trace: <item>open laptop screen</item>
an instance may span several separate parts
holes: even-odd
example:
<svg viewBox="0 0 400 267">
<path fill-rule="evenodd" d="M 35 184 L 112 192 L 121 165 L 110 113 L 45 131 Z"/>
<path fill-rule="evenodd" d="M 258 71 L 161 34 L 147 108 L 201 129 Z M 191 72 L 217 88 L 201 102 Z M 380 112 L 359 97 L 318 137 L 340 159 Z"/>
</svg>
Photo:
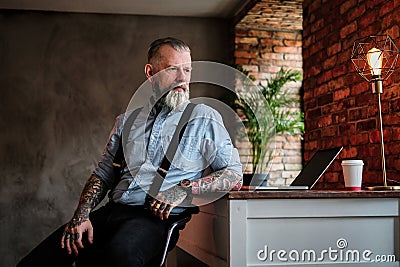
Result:
<svg viewBox="0 0 400 267">
<path fill-rule="evenodd" d="M 290 186 L 307 186 L 311 189 L 325 171 L 330 165 L 343 148 L 344 147 L 338 147 L 336 148 L 326 149 L 322 150 L 318 150 L 313 156 L 306 164 L 302 170 L 299 174 L 291 184 Z"/>
</svg>

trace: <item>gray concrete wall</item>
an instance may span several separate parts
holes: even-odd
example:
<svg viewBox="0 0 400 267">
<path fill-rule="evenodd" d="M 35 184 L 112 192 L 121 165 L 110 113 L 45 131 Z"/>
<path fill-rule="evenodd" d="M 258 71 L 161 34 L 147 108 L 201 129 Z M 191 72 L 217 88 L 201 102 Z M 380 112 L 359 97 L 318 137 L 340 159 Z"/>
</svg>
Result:
<svg viewBox="0 0 400 267">
<path fill-rule="evenodd" d="M 228 23 L 222 20 L 210 19 L 175 18 L 136 16 L 4 11 L 0 12 L 0 147 L 0 171 L 0 266 L 14 266 L 17 261 L 53 230 L 70 219 L 77 203 L 82 187 L 98 160 L 116 115 L 124 111 L 134 90 L 145 80 L 143 72 L 147 47 L 152 40 L 166 36 L 174 36 L 185 40 L 192 48 L 193 60 L 208 60 L 227 63 L 230 57 L 230 31 Z"/>
</svg>

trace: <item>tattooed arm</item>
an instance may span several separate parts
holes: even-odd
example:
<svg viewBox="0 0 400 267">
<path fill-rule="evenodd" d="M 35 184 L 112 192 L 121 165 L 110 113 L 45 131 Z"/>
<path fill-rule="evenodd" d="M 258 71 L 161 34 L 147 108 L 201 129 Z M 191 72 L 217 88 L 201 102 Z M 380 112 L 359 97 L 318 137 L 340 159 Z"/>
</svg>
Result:
<svg viewBox="0 0 400 267">
<path fill-rule="evenodd" d="M 153 214 L 161 219 L 161 220 L 168 219 L 170 213 L 172 209 L 180 204 L 184 201 L 187 196 L 186 190 L 179 186 L 174 186 L 159 193 L 155 198 L 151 198 L 149 202 L 149 207 Z"/>
<path fill-rule="evenodd" d="M 231 170 L 227 169 L 222 169 L 204 177 L 194 181 L 192 181 L 192 193 L 197 195 L 209 192 L 215 192 L 235 190 L 240 190 L 242 183 L 242 176 L 235 172 Z"/>
<path fill-rule="evenodd" d="M 192 194 L 197 194 L 197 195 L 209 192 L 217 192 L 235 190 L 239 190 L 242 184 L 242 176 L 231 170 L 227 169 L 223 169 L 215 172 L 209 175 L 199 179 L 191 182 Z M 150 209 L 154 214 L 162 220 L 167 219 L 172 209 L 183 202 L 188 194 L 187 191 L 180 186 L 175 186 L 160 193 L 154 198 L 149 201 Z"/>
<path fill-rule="evenodd" d="M 65 228 L 61 242 L 61 247 L 66 249 L 70 255 L 73 251 L 75 255 L 78 255 L 78 248 L 83 248 L 82 239 L 82 234 L 87 231 L 88 235 L 88 239 L 91 244 L 93 241 L 93 228 L 89 219 L 89 215 L 90 211 L 98 205 L 103 199 L 106 195 L 108 188 L 103 180 L 93 174 L 87 181 L 81 194 L 79 202 L 74 214 L 72 218 Z"/>
</svg>

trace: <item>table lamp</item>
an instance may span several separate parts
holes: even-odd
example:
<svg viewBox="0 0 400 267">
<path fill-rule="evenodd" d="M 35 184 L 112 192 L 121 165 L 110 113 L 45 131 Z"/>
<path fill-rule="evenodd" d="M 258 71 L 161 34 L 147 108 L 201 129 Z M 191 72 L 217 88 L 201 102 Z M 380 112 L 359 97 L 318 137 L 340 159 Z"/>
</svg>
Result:
<svg viewBox="0 0 400 267">
<path fill-rule="evenodd" d="M 369 190 L 400 190 L 400 186 L 388 186 L 387 183 L 385 158 L 385 154 L 382 119 L 381 96 L 383 92 L 383 81 L 387 79 L 392 74 L 395 69 L 400 52 L 393 40 L 389 35 L 377 35 L 373 36 L 370 36 L 359 39 L 354 42 L 351 58 L 356 71 L 366 80 L 372 84 L 372 92 L 377 94 L 379 114 L 381 150 L 382 169 L 383 177 L 383 186 L 378 186 L 368 187 Z"/>
</svg>

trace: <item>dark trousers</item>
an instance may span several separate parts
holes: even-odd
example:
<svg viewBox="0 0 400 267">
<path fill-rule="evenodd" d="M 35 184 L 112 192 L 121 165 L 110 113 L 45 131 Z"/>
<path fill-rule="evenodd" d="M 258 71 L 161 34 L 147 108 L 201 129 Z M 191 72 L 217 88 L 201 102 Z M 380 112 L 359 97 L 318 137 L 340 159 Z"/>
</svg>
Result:
<svg viewBox="0 0 400 267">
<path fill-rule="evenodd" d="M 134 207 L 120 204 L 108 203 L 108 204 L 91 213 L 90 218 L 94 230 L 93 239 L 93 244 L 89 244 L 87 240 L 87 236 L 83 234 L 84 249 L 80 249 L 78 257 L 74 255 L 68 255 L 65 249 L 61 249 L 61 239 L 65 226 L 60 227 L 34 249 L 24 258 L 20 262 L 16 267 L 23 267 L 27 266 L 34 267 L 38 266 L 43 267 L 71 267 L 74 262 L 80 267 L 97 266 L 129 267 L 146 266 L 159 266 L 165 243 L 168 222 L 160 220 L 142 207 Z"/>
</svg>

